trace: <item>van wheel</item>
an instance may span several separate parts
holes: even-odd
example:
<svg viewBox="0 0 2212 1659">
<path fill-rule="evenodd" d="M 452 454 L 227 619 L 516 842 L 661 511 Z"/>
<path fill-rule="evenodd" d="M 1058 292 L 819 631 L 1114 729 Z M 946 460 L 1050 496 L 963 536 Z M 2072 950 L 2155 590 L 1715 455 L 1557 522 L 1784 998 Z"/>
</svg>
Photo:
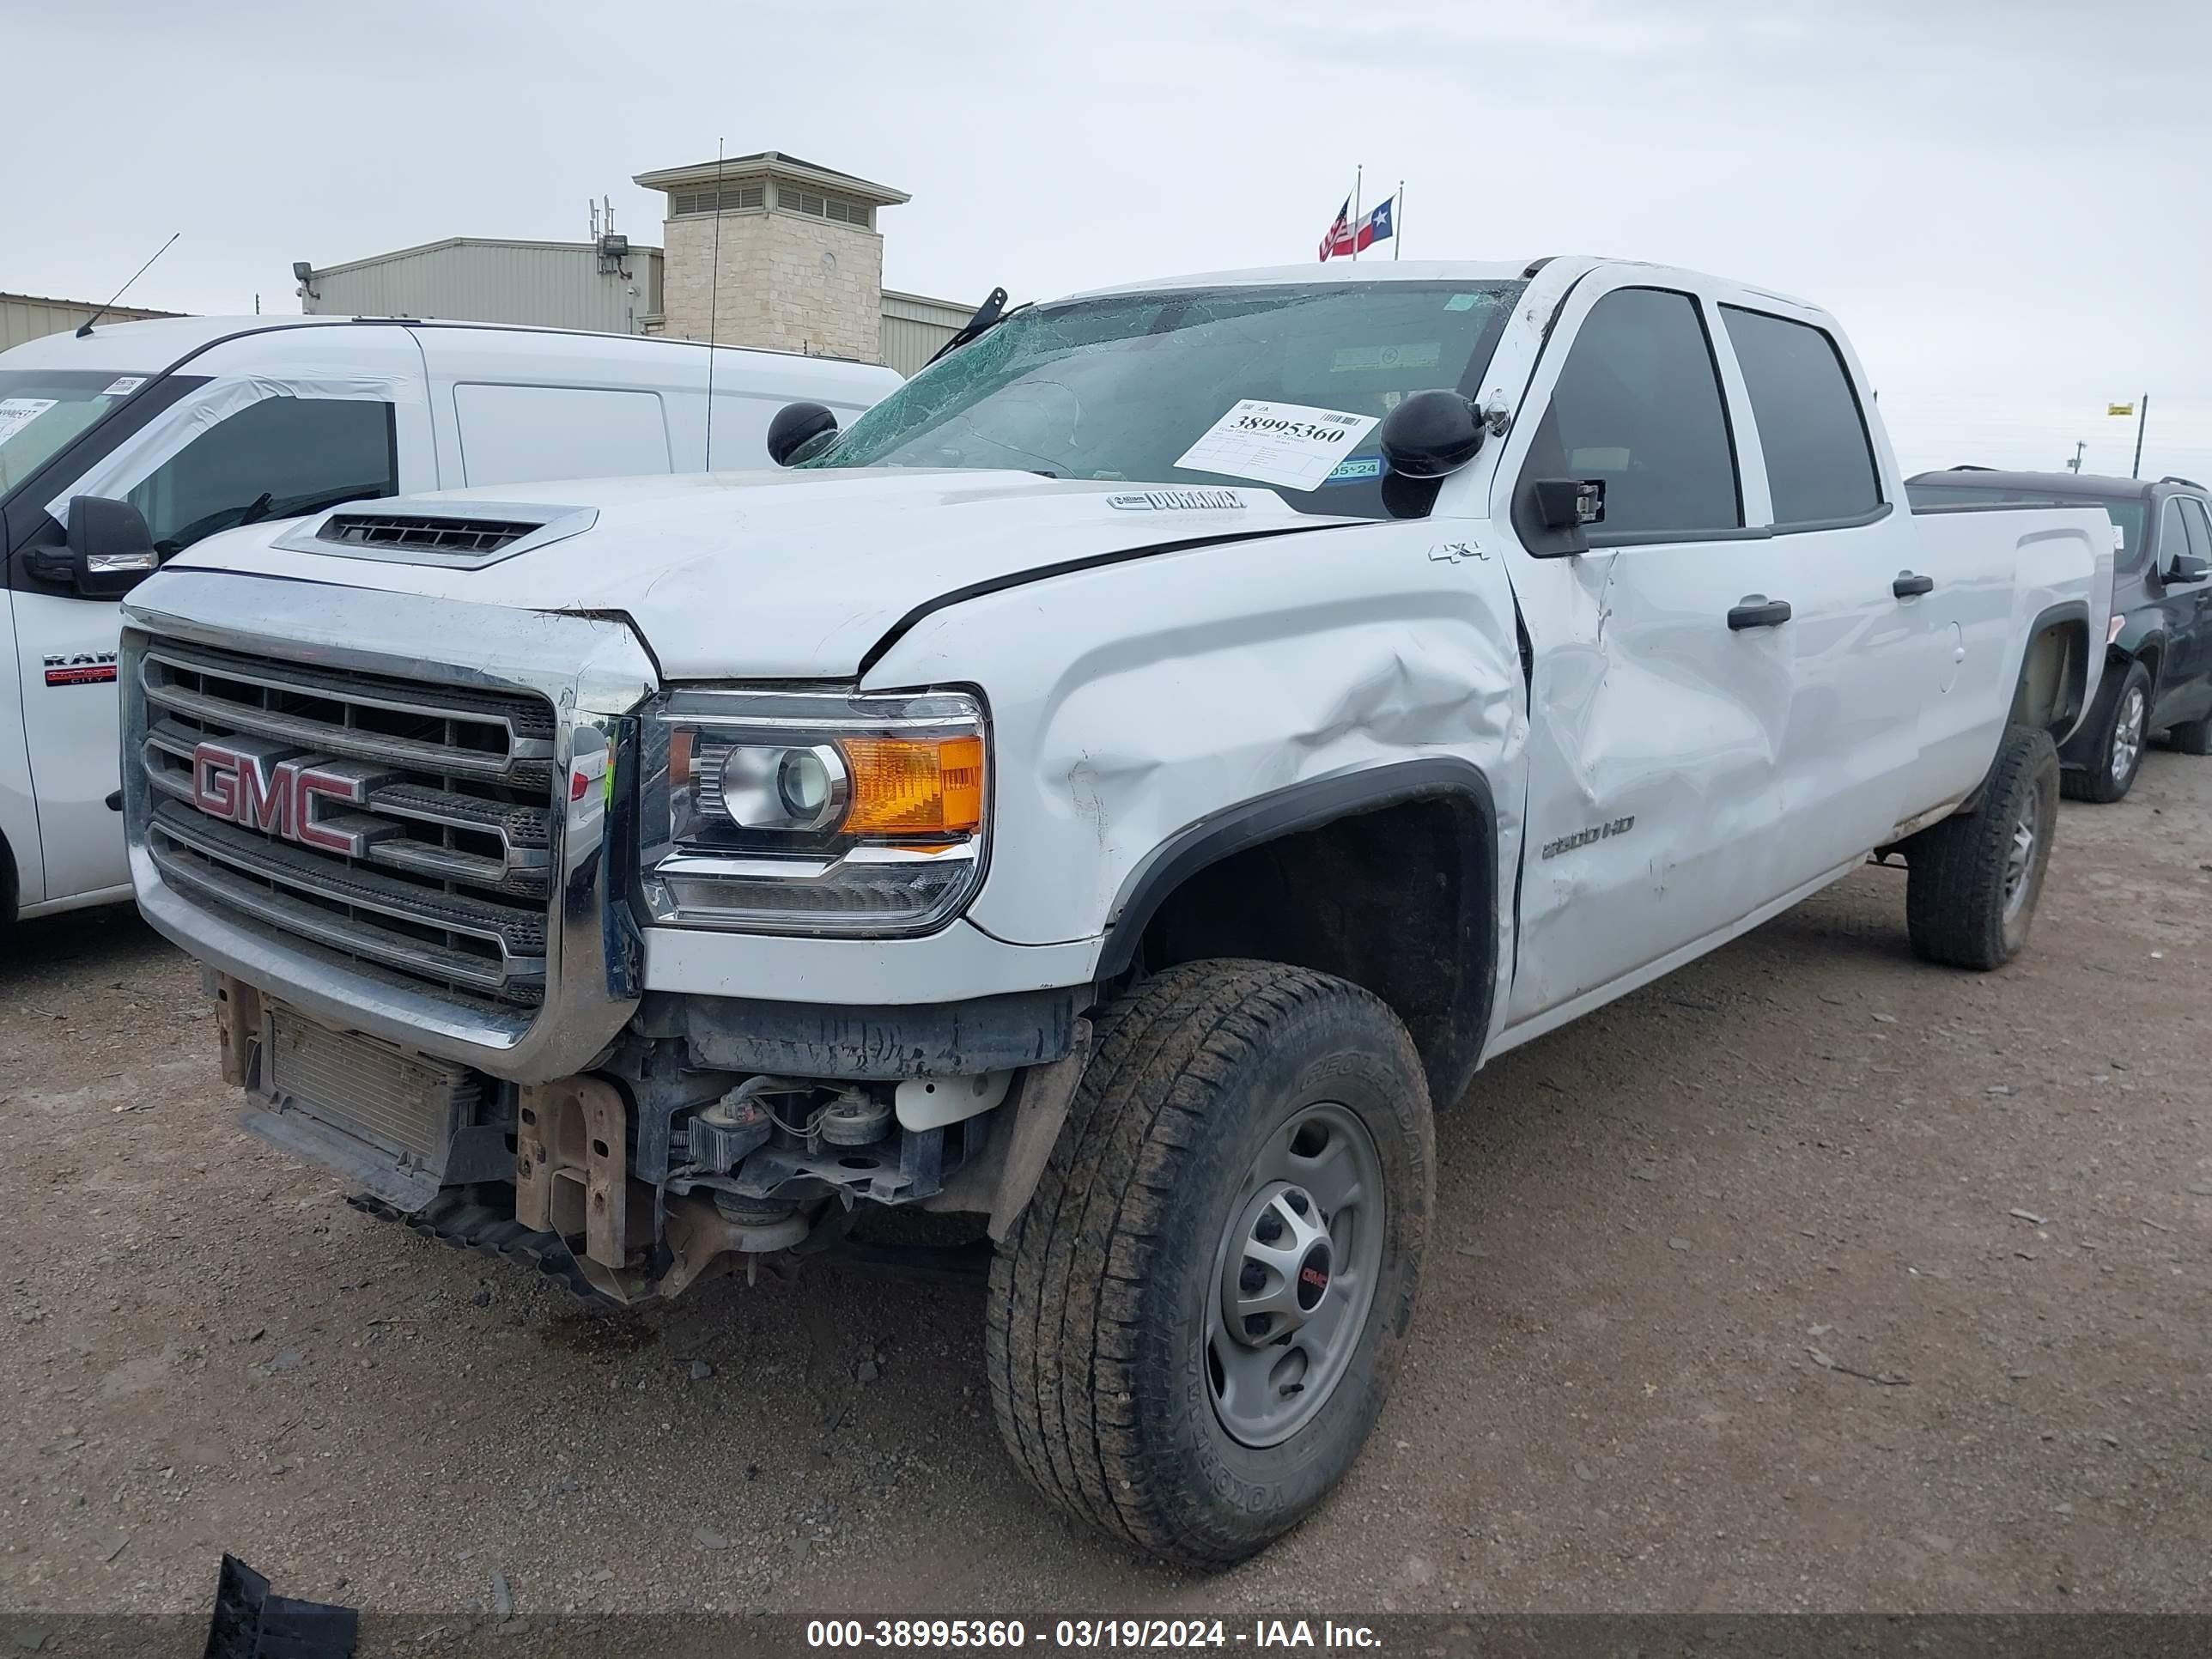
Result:
<svg viewBox="0 0 2212 1659">
<path fill-rule="evenodd" d="M 1061 1510 L 1119 1540 L 1177 1564 L 1218 1566 L 1249 1557 L 1304 1519 L 1351 1467 L 1381 1411 L 1409 1328 L 1433 1195 L 1433 1134 L 1424 1073 L 1405 1028 L 1380 1000 L 1346 981 L 1276 963 L 1212 961 L 1171 968 L 1111 1010 L 1036 1194 L 1002 1243 L 991 1273 L 986 1344 L 994 1411 L 1005 1444 L 1030 1482 Z"/>
<path fill-rule="evenodd" d="M 2174 725 L 2167 735 L 2172 748 L 2180 753 L 2194 756 L 2212 755 L 2212 717 Z"/>
<path fill-rule="evenodd" d="M 2059 763 L 2052 739 L 2040 728 L 2014 726 L 2007 731 L 1976 809 L 1929 827 L 1906 842 L 1908 931 L 1915 953 L 1929 962 L 1975 969 L 1991 969 L 2010 960 L 2026 943 L 2051 853 L 2059 793 Z"/>
<path fill-rule="evenodd" d="M 2131 661 L 2124 677 L 2093 769 L 2062 774 L 2062 790 L 2068 797 L 2105 804 L 2115 803 L 2127 794 L 2140 770 L 2149 733 L 2148 722 L 2152 685 L 2148 670 L 2139 661 Z"/>
</svg>

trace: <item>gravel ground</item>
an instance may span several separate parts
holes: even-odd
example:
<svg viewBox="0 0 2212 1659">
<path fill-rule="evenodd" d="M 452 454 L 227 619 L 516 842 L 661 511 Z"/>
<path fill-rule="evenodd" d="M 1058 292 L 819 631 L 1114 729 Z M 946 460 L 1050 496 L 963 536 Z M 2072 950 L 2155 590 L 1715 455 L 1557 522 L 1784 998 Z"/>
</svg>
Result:
<svg viewBox="0 0 2212 1659">
<path fill-rule="evenodd" d="M 645 1316 L 586 1317 L 518 1269 L 447 1251 L 346 1208 L 337 1186 L 236 1131 L 196 971 L 125 911 L 27 925 L 0 970 L 0 1235 L 6 1318 L 0 1372 L 0 1608 L 91 1612 L 204 1609 L 219 1551 L 239 1553 L 288 1592 L 391 1612 L 489 1613 L 498 1577 L 521 1613 L 720 1608 L 858 1613 L 1346 1610 L 2212 1609 L 2212 764 L 2154 752 L 2130 801 L 2068 807 L 2035 939 L 2020 963 L 1986 978 L 1921 967 L 1905 949 L 1900 873 L 1871 867 L 1741 942 L 1498 1063 L 1439 1123 L 1439 1217 L 1409 1364 L 1365 1460 L 1321 1515 L 1262 1559 L 1213 1579 L 1167 1572 L 1067 1530 L 1002 1461 L 981 1388 L 981 1287 L 815 1267 L 793 1283 L 727 1281 Z"/>
</svg>

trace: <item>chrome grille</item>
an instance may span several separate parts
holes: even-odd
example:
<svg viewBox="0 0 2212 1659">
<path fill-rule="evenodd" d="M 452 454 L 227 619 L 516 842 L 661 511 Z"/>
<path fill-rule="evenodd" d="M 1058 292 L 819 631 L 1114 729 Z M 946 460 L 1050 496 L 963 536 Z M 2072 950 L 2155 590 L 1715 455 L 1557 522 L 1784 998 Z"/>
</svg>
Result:
<svg viewBox="0 0 2212 1659">
<path fill-rule="evenodd" d="M 154 793 L 146 845 L 166 881 L 204 904 L 306 941 L 364 966 L 473 1000 L 534 1008 L 545 996 L 554 842 L 555 716 L 550 704 L 534 696 L 467 690 L 325 669 L 155 639 L 145 647 L 140 669 L 146 707 L 141 759 Z M 195 802 L 195 756 L 203 745 L 252 750 L 268 763 L 289 762 L 361 779 L 357 793 L 329 823 L 361 849 L 353 856 L 286 839 L 282 811 L 274 830 L 216 817 Z"/>
</svg>

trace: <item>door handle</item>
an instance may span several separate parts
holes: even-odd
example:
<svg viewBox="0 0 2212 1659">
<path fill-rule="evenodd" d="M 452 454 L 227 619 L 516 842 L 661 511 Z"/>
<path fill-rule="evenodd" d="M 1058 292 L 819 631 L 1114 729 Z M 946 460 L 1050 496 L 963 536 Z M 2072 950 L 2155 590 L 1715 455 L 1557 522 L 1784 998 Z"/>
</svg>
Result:
<svg viewBox="0 0 2212 1659">
<path fill-rule="evenodd" d="M 1747 595 L 1728 612 L 1728 625 L 1733 630 L 1740 631 L 1747 629 L 1778 626 L 1791 619 L 1792 609 L 1786 600 L 1771 599 L 1761 594 Z"/>
<path fill-rule="evenodd" d="M 1921 596 L 1931 592 L 1936 585 L 1931 576 L 1903 571 L 1893 580 L 1892 588 L 1893 595 L 1899 599 Z"/>
</svg>

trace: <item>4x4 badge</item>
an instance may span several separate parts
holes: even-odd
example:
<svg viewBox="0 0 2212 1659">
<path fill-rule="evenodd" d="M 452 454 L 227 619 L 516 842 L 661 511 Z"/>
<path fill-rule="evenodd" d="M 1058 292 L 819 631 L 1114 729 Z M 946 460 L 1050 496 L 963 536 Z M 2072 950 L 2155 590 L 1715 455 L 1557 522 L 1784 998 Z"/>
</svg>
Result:
<svg viewBox="0 0 2212 1659">
<path fill-rule="evenodd" d="M 1434 562 L 1443 562 L 1455 564 L 1468 558 L 1486 561 L 1490 555 L 1473 541 L 1462 540 L 1444 543 L 1432 546 L 1429 550 L 1428 557 Z"/>
</svg>

